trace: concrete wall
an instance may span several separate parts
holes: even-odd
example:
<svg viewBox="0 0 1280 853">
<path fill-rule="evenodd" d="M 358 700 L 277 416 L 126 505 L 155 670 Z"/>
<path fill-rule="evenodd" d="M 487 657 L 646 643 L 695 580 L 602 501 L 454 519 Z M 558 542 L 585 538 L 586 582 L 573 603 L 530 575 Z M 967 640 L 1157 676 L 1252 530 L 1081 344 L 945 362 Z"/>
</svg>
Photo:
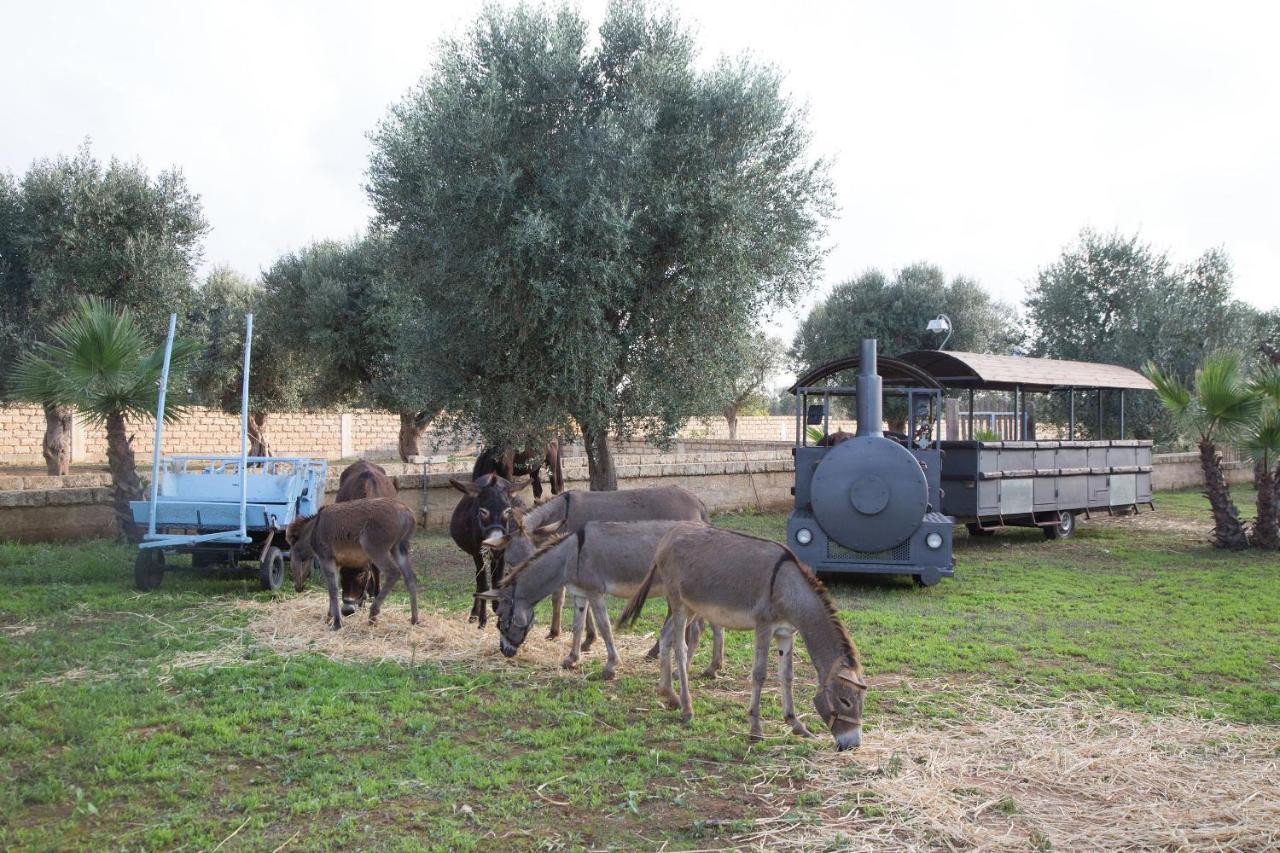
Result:
<svg viewBox="0 0 1280 853">
<path fill-rule="evenodd" d="M 1203 484 L 1203 479 L 1198 452 L 1158 454 L 1153 457 L 1152 485 L 1154 490 L 1171 490 L 1198 487 Z M 1246 461 L 1224 461 L 1223 466 L 1228 482 L 1232 484 L 1253 484 L 1253 468 L 1251 463 Z"/>
</svg>

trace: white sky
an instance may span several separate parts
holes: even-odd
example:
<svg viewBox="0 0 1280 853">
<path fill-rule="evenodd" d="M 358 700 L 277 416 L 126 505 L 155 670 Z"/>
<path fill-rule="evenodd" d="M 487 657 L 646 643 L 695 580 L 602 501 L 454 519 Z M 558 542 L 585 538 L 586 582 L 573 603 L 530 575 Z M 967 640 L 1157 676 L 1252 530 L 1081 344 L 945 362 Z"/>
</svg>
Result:
<svg viewBox="0 0 1280 853">
<path fill-rule="evenodd" d="M 1280 5 L 1267 3 L 973 2 L 682 2 L 673 4 L 697 30 L 705 58 L 746 51 L 785 70 L 791 94 L 810 105 L 816 152 L 833 158 L 840 209 L 822 289 L 873 266 L 890 270 L 921 259 L 975 277 L 1000 298 L 1017 302 L 1033 275 L 1085 226 L 1139 233 L 1180 260 L 1222 245 L 1236 262 L 1238 296 L 1265 308 L 1280 303 L 1280 49 Z M 362 229 L 371 212 L 362 187 L 369 147 L 366 134 L 423 72 L 438 38 L 466 26 L 481 3 L 169 3 L 0 1 L 0 169 L 22 174 L 33 158 L 71 152 L 88 135 L 98 156 L 139 157 L 153 171 L 177 163 L 203 198 L 212 227 L 205 259 L 255 274 L 282 252 L 322 237 L 349 237 Z M 580 6 L 594 22 L 602 17 L 604 2 L 591 0 Z M 796 318 L 780 315 L 774 326 L 789 339 Z"/>
</svg>

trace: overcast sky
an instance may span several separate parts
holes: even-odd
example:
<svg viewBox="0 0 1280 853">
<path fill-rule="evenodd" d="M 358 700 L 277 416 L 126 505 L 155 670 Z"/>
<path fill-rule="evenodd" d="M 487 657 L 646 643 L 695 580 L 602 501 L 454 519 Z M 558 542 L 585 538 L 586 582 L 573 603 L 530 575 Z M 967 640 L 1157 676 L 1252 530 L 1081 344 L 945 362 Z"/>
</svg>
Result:
<svg viewBox="0 0 1280 853">
<path fill-rule="evenodd" d="M 1184 261 L 1213 246 L 1224 246 L 1235 262 L 1238 296 L 1265 308 L 1280 303 L 1280 26 L 1280 5 L 1268 3 L 976 2 L 686 2 L 673 4 L 696 30 L 705 59 L 746 51 L 785 70 L 790 93 L 810 106 L 816 153 L 833 158 L 840 210 L 822 289 L 873 266 L 891 270 L 921 259 L 978 279 L 997 296 L 1016 303 L 1031 280 L 1085 226 L 1136 233 Z M 212 227 L 204 259 L 256 274 L 282 252 L 319 238 L 352 236 L 362 230 L 371 212 L 363 188 L 371 128 L 425 70 L 438 38 L 464 28 L 481 3 L 167 3 L 0 0 L 0 168 L 20 175 L 34 158 L 72 152 L 87 135 L 98 157 L 140 158 L 152 171 L 178 164 L 203 200 Z M 601 19 L 604 2 L 579 4 L 593 22 Z M 780 316 L 774 326 L 789 337 L 795 317 Z"/>
</svg>

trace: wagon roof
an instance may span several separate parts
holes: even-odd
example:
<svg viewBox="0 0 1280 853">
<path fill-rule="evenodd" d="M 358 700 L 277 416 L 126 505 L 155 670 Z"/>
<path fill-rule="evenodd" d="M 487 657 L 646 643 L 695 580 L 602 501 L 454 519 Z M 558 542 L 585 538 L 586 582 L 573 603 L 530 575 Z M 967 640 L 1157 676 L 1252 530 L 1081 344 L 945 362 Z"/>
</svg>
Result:
<svg viewBox="0 0 1280 853">
<path fill-rule="evenodd" d="M 899 360 L 920 367 L 944 386 L 957 386 L 1004 390 L 1020 387 L 1026 390 L 1049 390 L 1068 387 L 1114 389 L 1153 390 L 1151 382 L 1135 371 L 1121 366 L 1087 362 L 938 350 L 917 350 L 898 356 Z"/>
</svg>

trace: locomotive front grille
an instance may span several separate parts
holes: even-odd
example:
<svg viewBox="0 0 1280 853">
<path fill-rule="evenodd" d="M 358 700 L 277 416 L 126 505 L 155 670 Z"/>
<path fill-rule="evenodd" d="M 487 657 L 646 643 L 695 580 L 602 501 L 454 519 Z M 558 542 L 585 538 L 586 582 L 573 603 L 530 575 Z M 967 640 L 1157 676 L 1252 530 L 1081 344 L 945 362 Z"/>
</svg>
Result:
<svg viewBox="0 0 1280 853">
<path fill-rule="evenodd" d="M 910 540 L 890 549 L 877 552 L 866 552 L 847 548 L 828 538 L 827 547 L 827 557 L 831 559 L 854 561 L 877 562 L 909 562 L 911 555 Z"/>
</svg>

